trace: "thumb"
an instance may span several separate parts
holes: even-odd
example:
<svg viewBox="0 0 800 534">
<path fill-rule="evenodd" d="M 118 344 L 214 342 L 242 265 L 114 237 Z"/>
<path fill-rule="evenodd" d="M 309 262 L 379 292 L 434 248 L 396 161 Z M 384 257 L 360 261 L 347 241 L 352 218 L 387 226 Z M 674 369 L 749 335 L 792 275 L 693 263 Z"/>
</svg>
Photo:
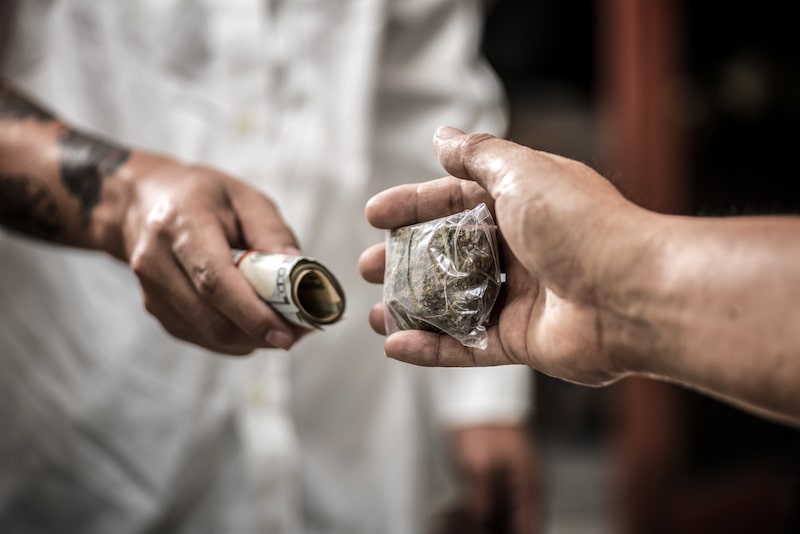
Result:
<svg viewBox="0 0 800 534">
<path fill-rule="evenodd" d="M 506 187 L 511 186 L 514 167 L 531 157 L 534 152 L 530 149 L 509 141 L 503 140 L 487 133 L 467 134 L 455 128 L 445 126 L 437 129 L 433 141 L 434 150 L 441 165 L 452 176 L 477 182 L 496 199 Z"/>
<path fill-rule="evenodd" d="M 231 200 L 236 211 L 241 233 L 247 247 L 267 252 L 291 254 L 300 255 L 299 244 L 293 232 L 284 220 L 277 205 L 268 197 L 248 187 L 234 188 Z"/>
</svg>

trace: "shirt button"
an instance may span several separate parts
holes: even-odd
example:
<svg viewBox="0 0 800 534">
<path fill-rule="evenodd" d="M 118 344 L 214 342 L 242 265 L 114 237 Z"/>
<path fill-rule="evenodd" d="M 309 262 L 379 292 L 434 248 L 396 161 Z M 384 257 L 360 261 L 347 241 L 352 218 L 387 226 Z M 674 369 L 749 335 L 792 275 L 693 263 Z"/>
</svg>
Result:
<svg viewBox="0 0 800 534">
<path fill-rule="evenodd" d="M 257 408 L 263 407 L 267 405 L 269 400 L 269 393 L 268 389 L 265 385 L 261 384 L 253 385 L 249 388 L 249 402 L 252 407 Z"/>
<path fill-rule="evenodd" d="M 236 116 L 234 121 L 234 125 L 236 132 L 243 136 L 251 134 L 254 128 L 254 121 L 251 114 L 246 112 L 239 112 Z"/>
</svg>

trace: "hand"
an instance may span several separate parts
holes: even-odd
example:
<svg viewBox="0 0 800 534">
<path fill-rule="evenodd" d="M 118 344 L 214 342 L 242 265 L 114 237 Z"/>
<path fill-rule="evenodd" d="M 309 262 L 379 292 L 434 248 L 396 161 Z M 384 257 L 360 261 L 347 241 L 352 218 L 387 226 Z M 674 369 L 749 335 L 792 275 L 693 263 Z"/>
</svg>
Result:
<svg viewBox="0 0 800 534">
<path fill-rule="evenodd" d="M 457 477 L 460 483 L 461 495 L 454 508 L 446 513 L 439 532 L 443 534 L 501 534 L 505 533 L 526 534 L 533 532 L 538 522 L 536 475 L 536 464 L 531 443 L 522 425 L 477 425 L 458 428 L 451 432 L 451 453 Z"/>
<path fill-rule="evenodd" d="M 246 280 L 232 263 L 231 248 L 236 247 L 297 254 L 297 242 L 274 205 L 268 198 L 239 181 L 206 167 L 182 165 L 170 159 L 135 152 L 129 162 L 120 169 L 114 179 L 127 182 L 125 198 L 117 204 L 122 222 L 116 241 L 109 248 L 113 254 L 128 260 L 142 287 L 145 306 L 173 336 L 218 352 L 241 355 L 260 347 L 279 347 L 287 349 L 306 331 L 289 324 L 259 298 Z M 97 207 L 95 217 L 102 216 Z"/>
<path fill-rule="evenodd" d="M 651 214 L 627 201 L 610 183 L 585 165 L 562 157 L 529 149 L 485 134 L 465 135 L 451 128 L 441 128 L 434 139 L 434 148 L 442 166 L 454 176 L 422 184 L 398 186 L 374 196 L 367 205 L 366 216 L 371 225 L 387 229 L 429 220 L 464 210 L 484 200 L 494 211 L 502 239 L 507 281 L 497 323 L 488 329 L 489 345 L 486 350 L 467 348 L 449 336 L 419 331 L 400 331 L 388 337 L 384 350 L 389 357 L 421 365 L 466 366 L 522 363 L 567 380 L 589 384 L 604 384 L 624 374 L 612 359 L 615 328 L 615 311 L 598 305 L 608 303 L 603 292 L 607 283 L 617 283 L 626 267 L 642 261 L 641 248 L 625 239 L 646 239 Z M 364 278 L 372 282 L 382 282 L 386 247 L 378 244 L 364 252 L 358 265 Z M 369 317 L 374 330 L 383 333 L 383 308 L 378 304 Z"/>
<path fill-rule="evenodd" d="M 256 293 L 232 263 L 231 247 L 252 248 L 272 252 L 298 253 L 296 240 L 269 199 L 235 179 L 205 167 L 183 165 L 172 159 L 142 152 L 133 152 L 103 139 L 76 130 L 4 83 L 0 83 L 0 171 L 3 176 L 0 224 L 33 237 L 72 246 L 102 250 L 128 262 L 141 283 L 145 305 L 171 335 L 216 351 L 232 354 L 246 354 L 259 347 L 289 348 L 305 331 L 290 325 L 258 298 Z"/>
</svg>

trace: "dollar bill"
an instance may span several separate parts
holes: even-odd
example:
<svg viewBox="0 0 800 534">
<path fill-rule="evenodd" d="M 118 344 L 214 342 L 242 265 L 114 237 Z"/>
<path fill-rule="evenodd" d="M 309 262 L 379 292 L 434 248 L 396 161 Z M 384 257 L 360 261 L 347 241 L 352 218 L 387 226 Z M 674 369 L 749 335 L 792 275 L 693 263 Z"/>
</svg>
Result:
<svg viewBox="0 0 800 534">
<path fill-rule="evenodd" d="M 345 307 L 345 295 L 338 281 L 330 271 L 315 259 L 307 257 L 268 253 L 251 250 L 235 250 L 232 253 L 234 263 L 252 285 L 261 298 L 290 322 L 304 327 L 319 329 L 323 326 L 333 324 L 342 318 Z"/>
</svg>

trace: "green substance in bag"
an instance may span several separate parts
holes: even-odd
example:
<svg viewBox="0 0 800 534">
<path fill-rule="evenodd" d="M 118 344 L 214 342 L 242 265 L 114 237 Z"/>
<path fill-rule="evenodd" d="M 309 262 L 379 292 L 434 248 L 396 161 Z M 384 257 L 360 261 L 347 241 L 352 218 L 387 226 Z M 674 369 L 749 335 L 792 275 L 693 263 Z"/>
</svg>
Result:
<svg viewBox="0 0 800 534">
<path fill-rule="evenodd" d="M 387 239 L 387 254 L 384 293 L 384 303 L 389 313 L 387 319 L 387 331 L 415 329 L 446 333 L 461 341 L 464 345 L 485 348 L 486 339 L 485 324 L 489 317 L 501 285 L 495 225 L 486 206 L 482 204 L 473 209 L 436 220 L 396 229 L 389 232 Z"/>
</svg>

